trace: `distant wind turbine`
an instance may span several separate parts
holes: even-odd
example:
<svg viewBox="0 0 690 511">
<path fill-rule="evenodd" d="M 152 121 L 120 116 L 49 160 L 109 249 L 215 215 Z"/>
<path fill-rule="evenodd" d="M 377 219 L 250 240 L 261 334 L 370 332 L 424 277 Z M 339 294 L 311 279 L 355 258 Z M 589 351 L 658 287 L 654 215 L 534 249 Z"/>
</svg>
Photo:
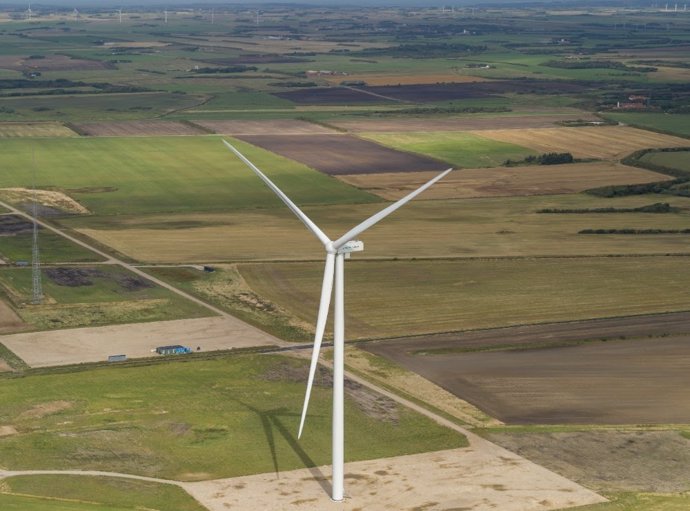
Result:
<svg viewBox="0 0 690 511">
<path fill-rule="evenodd" d="M 30 20 L 32 19 L 32 16 L 33 12 L 31 8 L 31 2 L 30 4 L 29 2 L 27 12 L 26 10 L 27 19 Z"/>
<path fill-rule="evenodd" d="M 119 23 L 122 23 L 123 18 L 122 17 L 122 8 L 121 8 L 117 10 L 119 17 Z"/>
<path fill-rule="evenodd" d="M 446 170 L 403 198 L 385 208 L 356 226 L 334 241 L 330 240 L 323 231 L 300 210 L 267 176 L 227 141 L 223 140 L 224 144 L 264 181 L 268 186 L 323 244 L 326 251 L 326 259 L 311 362 L 298 436 L 301 437 L 328 315 L 335 277 L 333 384 L 332 461 L 332 500 L 342 502 L 344 495 L 344 259 L 354 252 L 363 250 L 363 243 L 356 240 L 356 237 L 421 193 L 448 174 L 453 168 Z"/>
</svg>

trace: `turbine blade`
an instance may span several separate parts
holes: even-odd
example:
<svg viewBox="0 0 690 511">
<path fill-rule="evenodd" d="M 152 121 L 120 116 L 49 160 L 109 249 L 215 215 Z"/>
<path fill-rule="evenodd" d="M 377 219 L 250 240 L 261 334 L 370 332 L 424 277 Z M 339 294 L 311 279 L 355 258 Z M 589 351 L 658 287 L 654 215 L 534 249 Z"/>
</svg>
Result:
<svg viewBox="0 0 690 511">
<path fill-rule="evenodd" d="M 276 185 L 258 168 L 232 145 L 225 140 L 221 141 L 233 152 L 251 169 L 262 179 L 265 183 L 288 207 L 322 243 L 325 247 L 331 241 L 315 223 L 306 216 Z"/>
<path fill-rule="evenodd" d="M 453 169 L 449 168 L 412 192 L 369 218 L 347 232 L 333 243 L 336 250 L 340 248 L 349 241 L 355 238 L 364 231 L 377 223 L 381 220 L 395 211 L 409 201 L 424 191 L 451 172 Z"/>
<path fill-rule="evenodd" d="M 303 408 L 298 435 L 298 440 L 301 436 L 304 425 L 319 356 L 320 349 L 326 325 L 332 292 L 334 276 L 334 268 L 335 254 L 329 252 L 326 258 L 320 302 L 310 368 Z"/>
</svg>

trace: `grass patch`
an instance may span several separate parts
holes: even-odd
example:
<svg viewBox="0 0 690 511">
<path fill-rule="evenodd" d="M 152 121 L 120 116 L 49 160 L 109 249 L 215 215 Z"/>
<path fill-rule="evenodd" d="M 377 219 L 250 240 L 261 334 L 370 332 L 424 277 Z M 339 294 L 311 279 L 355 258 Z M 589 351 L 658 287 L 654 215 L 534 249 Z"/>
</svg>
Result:
<svg viewBox="0 0 690 511">
<path fill-rule="evenodd" d="M 690 507 L 690 495 L 683 494 L 677 495 L 671 495 L 647 493 L 620 493 L 606 496 L 612 501 L 605 503 L 584 506 L 576 508 L 579 511 L 684 511 Z"/>
<path fill-rule="evenodd" d="M 124 137 L 45 139 L 37 153 L 36 187 L 63 191 L 97 214 L 127 214 L 167 211 L 223 210 L 241 208 L 274 207 L 282 204 L 262 182 L 236 157 L 221 144 L 220 137 L 202 136 L 198 137 Z M 275 181 L 297 204 L 322 203 L 353 203 L 379 201 L 376 197 L 298 164 L 247 144 L 237 142 L 237 146 Z M 0 187 L 29 186 L 30 175 L 25 171 L 31 164 L 32 140 L 0 139 Z"/>
<path fill-rule="evenodd" d="M 0 270 L 0 287 L 12 302 L 17 313 L 27 323 L 36 329 L 68 328 L 98 325 L 199 317 L 204 317 L 211 314 L 208 310 L 119 267 L 113 266 L 100 266 L 96 268 L 65 268 L 73 272 L 89 272 L 82 285 L 65 285 L 57 282 L 48 274 L 56 268 L 43 268 L 42 273 L 42 285 L 45 299 L 42 305 L 30 305 L 32 293 L 32 275 L 30 269 L 18 269 L 8 268 Z"/>
<path fill-rule="evenodd" d="M 627 124 L 634 126 L 661 132 L 688 137 L 690 137 L 690 114 L 641 113 L 614 113 L 606 112 L 605 117 Z"/>
<path fill-rule="evenodd" d="M 641 161 L 664 167 L 690 172 L 690 150 L 685 151 L 663 152 L 649 152 L 641 157 Z"/>
<path fill-rule="evenodd" d="M 39 248 L 41 263 L 89 262 L 101 261 L 102 257 L 91 251 L 66 239 L 62 236 L 39 227 Z M 32 261 L 32 247 L 33 237 L 31 231 L 8 236 L 3 236 L 0 246 L 0 256 L 11 263 L 19 261 Z"/>
<path fill-rule="evenodd" d="M 11 469 L 68 468 L 107 470 L 183 480 L 198 480 L 295 469 L 329 463 L 331 385 L 323 381 L 314 388 L 305 435 L 299 443 L 295 439 L 309 361 L 269 355 L 240 355 L 204 361 L 173 362 L 142 367 L 103 368 L 75 373 L 35 376 L 0 380 L 0 422 L 14 426 L 19 433 L 3 439 L 0 464 Z M 392 403 L 396 421 L 376 416 L 362 408 L 357 398 L 348 393 L 346 401 L 346 462 L 466 446 L 464 437 L 437 425 L 430 420 Z"/>
<path fill-rule="evenodd" d="M 36 476 L 20 476 L 4 479 L 3 490 L 0 494 L 0 505 L 9 505 L 2 500 L 17 498 L 24 498 L 26 507 L 18 508 L 27 510 L 37 509 L 61 510 L 65 506 L 78 506 L 64 509 L 83 509 L 108 510 L 135 509 L 189 511 L 201 511 L 206 510 L 183 490 L 176 486 L 116 478 L 64 475 L 40 475 Z"/>
<path fill-rule="evenodd" d="M 492 140 L 472 134 L 460 132 L 441 132 L 427 133 L 414 132 L 410 133 L 365 133 L 360 136 L 397 149 L 415 152 L 443 160 L 459 167 L 471 168 L 500 166 L 507 160 L 521 160 L 528 156 L 537 154 L 533 150 L 517 145 Z"/>
<path fill-rule="evenodd" d="M 146 270 L 153 275 L 164 280 L 229 312 L 236 317 L 287 341 L 307 341 L 312 338 L 314 326 L 310 323 L 298 321 L 283 308 L 259 296 L 251 290 L 235 266 L 216 267 L 216 271 L 209 273 L 189 268 L 150 268 Z"/>
</svg>

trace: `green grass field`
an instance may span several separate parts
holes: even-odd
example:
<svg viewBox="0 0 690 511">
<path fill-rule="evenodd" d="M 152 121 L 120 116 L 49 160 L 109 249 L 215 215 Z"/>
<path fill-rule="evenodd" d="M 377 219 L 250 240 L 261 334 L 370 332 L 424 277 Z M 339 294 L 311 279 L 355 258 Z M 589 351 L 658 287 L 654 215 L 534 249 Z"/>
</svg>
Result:
<svg viewBox="0 0 690 511">
<path fill-rule="evenodd" d="M 282 204 L 248 168 L 222 144 L 219 136 L 169 137 L 46 139 L 36 149 L 37 187 L 54 187 L 75 198 L 91 211 L 100 214 L 121 214 L 270 207 Z M 298 203 L 346 203 L 379 201 L 375 197 L 297 163 L 243 143 L 236 143 L 256 165 L 263 169 Z M 0 187 L 29 186 L 30 177 L 26 172 L 35 145 L 31 140 L 19 139 L 0 140 Z"/>
<path fill-rule="evenodd" d="M 77 286 L 61 285 L 48 275 L 50 268 L 44 268 L 42 274 L 42 285 L 45 298 L 43 305 L 29 305 L 32 294 L 31 268 L 10 268 L 0 269 L 0 291 L 9 297 L 20 317 L 35 329 L 48 329 L 102 325 L 106 324 L 202 317 L 212 315 L 210 311 L 179 296 L 162 287 L 156 286 L 116 266 L 104 265 L 92 268 L 82 266 L 69 269 L 73 272 L 86 270 L 97 272 L 81 276 L 88 282 Z"/>
<path fill-rule="evenodd" d="M 606 112 L 605 117 L 630 125 L 687 137 L 690 137 L 690 114 L 675 114 L 653 113 L 612 113 Z"/>
<path fill-rule="evenodd" d="M 458 132 L 444 132 L 424 133 L 417 132 L 413 133 L 363 133 L 363 137 L 393 148 L 422 154 L 446 161 L 458 167 L 472 168 L 501 166 L 506 159 L 521 160 L 528 156 L 537 154 L 533 150 L 516 145 L 491 140 L 468 133 Z"/>
<path fill-rule="evenodd" d="M 684 269 L 688 263 L 688 257 L 641 257 L 637 258 L 584 258 L 361 262 L 351 261 L 346 264 L 346 334 L 349 339 L 399 336 L 524 324 L 688 310 L 687 291 L 690 280 Z M 314 323 L 322 276 L 322 263 L 290 263 L 286 264 L 243 264 L 238 267 L 251 289 L 261 297 L 289 311 L 301 320 Z"/>
<path fill-rule="evenodd" d="M 0 465 L 12 469 L 64 468 L 106 470 L 182 480 L 199 480 L 287 470 L 330 463 L 331 385 L 317 384 L 312 394 L 309 417 L 302 440 L 296 440 L 308 361 L 279 356 L 255 355 L 237 355 L 205 361 L 172 362 L 140 367 L 103 368 L 67 374 L 47 374 L 0 380 L 0 422 L 14 426 L 19 433 L 2 438 Z M 390 401 L 373 413 L 362 406 L 375 396 L 364 391 L 346 394 L 346 461 L 370 459 L 466 446 L 464 437 Z"/>
<path fill-rule="evenodd" d="M 673 495 L 668 495 L 648 493 L 625 493 L 609 496 L 611 501 L 606 503 L 582 506 L 577 508 L 577 511 L 684 511 L 690 507 L 690 498 L 687 494 Z"/>
<path fill-rule="evenodd" d="M 39 232 L 39 248 L 41 263 L 88 262 L 101 261 L 102 257 L 74 243 L 55 233 L 42 229 Z M 10 236 L 3 236 L 0 246 L 0 257 L 11 263 L 18 261 L 30 261 L 32 257 L 33 234 L 29 233 L 22 233 Z"/>
<path fill-rule="evenodd" d="M 61 95 L 58 100 L 53 96 L 36 96 L 21 98 L 0 98 L 0 120 L 15 121 L 50 120 L 68 121 L 85 120 L 98 121 L 149 118 L 197 105 L 202 102 L 201 98 L 190 95 L 153 92 L 155 93 Z M 79 77 L 70 75 L 71 79 Z M 64 73 L 59 76 L 64 78 Z"/>
<path fill-rule="evenodd" d="M 645 154 L 642 158 L 642 161 L 664 166 L 665 167 L 683 170 L 690 171 L 690 151 L 680 151 L 676 152 L 653 152 Z"/>
<path fill-rule="evenodd" d="M 6 479 L 0 483 L 0 505 L 4 511 L 119 511 L 132 510 L 169 511 L 205 511 L 204 507 L 199 504 L 182 489 L 175 486 L 125 479 L 101 477 L 56 475 L 42 475 L 40 476 L 19 476 Z"/>
</svg>

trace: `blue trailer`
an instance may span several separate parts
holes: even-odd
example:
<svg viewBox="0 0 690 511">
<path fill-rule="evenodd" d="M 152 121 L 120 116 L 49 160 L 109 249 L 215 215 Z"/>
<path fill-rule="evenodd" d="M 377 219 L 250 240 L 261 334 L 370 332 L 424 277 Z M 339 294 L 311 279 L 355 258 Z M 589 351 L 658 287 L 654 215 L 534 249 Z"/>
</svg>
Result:
<svg viewBox="0 0 690 511">
<path fill-rule="evenodd" d="M 188 347 L 180 345 L 169 345 L 167 346 L 160 346 L 155 349 L 156 353 L 162 355 L 170 355 L 187 354 L 192 352 L 192 349 Z"/>
</svg>

